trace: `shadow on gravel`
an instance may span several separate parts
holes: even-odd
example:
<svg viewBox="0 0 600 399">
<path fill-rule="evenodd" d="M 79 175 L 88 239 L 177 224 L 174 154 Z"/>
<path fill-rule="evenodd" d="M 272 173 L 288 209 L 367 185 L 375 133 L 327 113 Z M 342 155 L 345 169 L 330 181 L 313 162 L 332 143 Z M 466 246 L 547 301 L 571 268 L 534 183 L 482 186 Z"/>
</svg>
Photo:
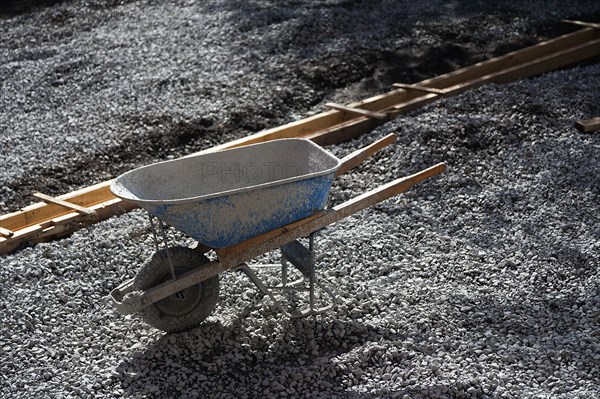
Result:
<svg viewBox="0 0 600 399">
<path fill-rule="evenodd" d="M 353 375 L 353 371 L 342 367 L 331 359 L 337 356 L 343 356 L 356 347 L 385 340 L 400 341 L 406 337 L 395 331 L 353 321 L 302 319 L 283 319 L 276 321 L 261 321 L 260 326 L 249 326 L 247 319 L 237 318 L 229 325 L 207 321 L 195 329 L 185 333 L 164 335 L 141 352 L 133 352 L 132 357 L 118 365 L 117 372 L 121 377 L 120 382 L 122 390 L 132 396 L 153 394 L 157 397 L 177 397 L 177 382 L 184 378 L 188 387 L 194 386 L 196 391 L 201 392 L 210 389 L 213 393 L 219 391 L 237 397 L 243 392 L 248 393 L 250 397 L 260 397 L 268 392 L 277 393 L 303 382 L 311 382 L 301 386 L 302 397 L 307 392 L 316 395 L 322 389 L 339 391 L 345 397 L 355 398 L 372 397 L 345 392 L 344 382 L 351 378 L 358 382 L 362 377 Z"/>
<path fill-rule="evenodd" d="M 436 6 L 415 3 L 389 6 L 387 18 L 380 18 L 381 4 L 374 7 L 371 3 L 359 0 L 337 1 L 317 4 L 300 2 L 294 11 L 290 11 L 290 6 L 285 2 L 250 2 L 243 0 L 231 0 L 222 4 L 227 10 L 227 21 L 242 32 L 261 30 L 281 30 L 281 34 L 268 38 L 266 54 L 286 53 L 292 55 L 300 60 L 295 73 L 308 81 L 317 89 L 333 89 L 347 86 L 367 78 L 361 85 L 365 94 L 372 94 L 391 87 L 394 82 L 412 83 L 444 73 L 536 43 L 534 37 L 512 37 L 501 43 L 491 43 L 481 39 L 477 32 L 499 23 L 504 25 L 519 15 L 498 3 L 495 15 L 490 15 L 490 8 L 477 1 L 458 1 Z M 386 34 L 379 39 L 384 42 L 394 37 L 406 40 L 393 51 L 364 47 L 362 34 L 373 24 L 384 25 Z M 419 37 L 422 24 L 428 24 L 428 31 Z M 548 34 L 554 35 L 550 28 L 546 27 Z"/>
<path fill-rule="evenodd" d="M 569 373 L 597 371 L 597 333 L 586 331 L 580 327 L 582 321 L 578 315 L 593 314 L 593 309 L 600 305 L 600 298 L 598 294 L 600 287 L 596 286 L 588 289 L 585 295 L 571 293 L 553 294 L 544 298 L 537 296 L 530 298 L 517 298 L 501 303 L 487 297 L 473 298 L 466 308 L 458 310 L 451 316 L 466 332 L 473 344 L 472 348 L 481 343 L 481 338 L 485 336 L 485 346 L 478 349 L 492 348 L 496 356 L 495 360 L 487 359 L 481 361 L 486 362 L 497 361 L 506 368 L 515 367 L 529 369 L 541 368 L 546 370 L 546 375 L 560 375 L 562 370 L 570 370 Z M 477 359 L 477 354 L 471 353 Z"/>
<path fill-rule="evenodd" d="M 5 16 L 9 16 L 20 15 L 53 6 L 57 4 L 70 3 L 74 0 L 2 0 L 0 3 L 0 17 Z M 138 0 L 93 0 L 86 4 L 92 8 L 109 8 L 114 7 Z"/>
<path fill-rule="evenodd" d="M 39 9 L 68 1 L 70 0 L 3 0 L 0 4 L 0 16 L 5 15 L 16 15 L 24 13 L 29 12 L 35 9 Z"/>
</svg>

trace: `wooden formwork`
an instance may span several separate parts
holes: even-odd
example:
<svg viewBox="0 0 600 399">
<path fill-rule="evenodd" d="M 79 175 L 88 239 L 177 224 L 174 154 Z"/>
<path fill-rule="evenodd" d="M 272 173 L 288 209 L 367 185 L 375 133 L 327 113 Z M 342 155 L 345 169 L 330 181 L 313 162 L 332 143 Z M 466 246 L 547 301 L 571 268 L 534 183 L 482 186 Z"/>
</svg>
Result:
<svg viewBox="0 0 600 399">
<path fill-rule="evenodd" d="M 336 144 L 356 137 L 400 115 L 425 105 L 445 96 L 454 95 L 490 82 L 503 83 L 536 75 L 600 55 L 600 30 L 596 24 L 586 24 L 584 29 L 516 51 L 411 85 L 400 83 L 396 84 L 394 90 L 348 105 L 327 103 L 328 111 L 294 122 L 267 130 L 205 150 L 213 151 L 283 138 L 296 137 L 308 138 L 322 145 Z M 63 236 L 85 226 L 131 210 L 136 206 L 120 200 L 111 193 L 109 187 L 112 180 L 101 183 L 53 198 L 39 193 L 35 196 L 43 200 L 19 211 L 0 216 L 0 254 L 6 254 L 29 242 L 39 242 Z"/>
</svg>

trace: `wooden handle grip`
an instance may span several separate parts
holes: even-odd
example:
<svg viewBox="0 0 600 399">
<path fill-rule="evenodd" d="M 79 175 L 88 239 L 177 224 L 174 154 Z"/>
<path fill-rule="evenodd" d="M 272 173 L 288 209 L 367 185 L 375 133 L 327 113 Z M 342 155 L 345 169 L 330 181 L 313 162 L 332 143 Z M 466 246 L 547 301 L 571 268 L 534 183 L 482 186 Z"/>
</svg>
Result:
<svg viewBox="0 0 600 399">
<path fill-rule="evenodd" d="M 337 177 L 347 172 L 360 164 L 369 157 L 378 151 L 395 142 L 397 138 L 396 134 L 392 133 L 375 142 L 348 155 L 341 160 L 342 164 L 336 173 L 336 177 Z"/>
<path fill-rule="evenodd" d="M 445 163 L 440 163 L 412 175 L 395 180 L 334 207 L 334 211 L 340 215 L 339 219 L 374 205 L 389 198 L 404 192 L 420 182 L 443 172 L 446 168 Z"/>
</svg>

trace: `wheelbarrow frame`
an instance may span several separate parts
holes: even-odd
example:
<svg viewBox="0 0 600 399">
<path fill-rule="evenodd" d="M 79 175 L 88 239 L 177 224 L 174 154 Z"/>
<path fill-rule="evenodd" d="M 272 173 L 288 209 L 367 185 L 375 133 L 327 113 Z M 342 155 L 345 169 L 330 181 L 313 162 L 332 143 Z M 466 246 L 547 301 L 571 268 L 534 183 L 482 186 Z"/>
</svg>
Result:
<svg viewBox="0 0 600 399">
<path fill-rule="evenodd" d="M 284 246 L 299 238 L 308 236 L 321 229 L 344 218 L 406 191 L 417 183 L 439 174 L 445 170 L 445 164 L 440 163 L 436 165 L 409 176 L 395 180 L 326 210 L 320 211 L 310 216 L 225 248 L 214 250 L 217 256 L 215 260 L 187 272 L 177 277 L 144 291 L 135 290 L 132 279 L 121 284 L 110 293 L 113 304 L 120 313 L 125 314 L 135 313 L 152 304 L 228 270 L 234 269 L 261 255 Z M 336 177 L 359 164 L 366 158 L 395 140 L 396 136 L 392 134 L 344 158 L 342 165 L 338 171 Z M 212 249 L 199 244 L 197 251 L 207 252 Z"/>
</svg>

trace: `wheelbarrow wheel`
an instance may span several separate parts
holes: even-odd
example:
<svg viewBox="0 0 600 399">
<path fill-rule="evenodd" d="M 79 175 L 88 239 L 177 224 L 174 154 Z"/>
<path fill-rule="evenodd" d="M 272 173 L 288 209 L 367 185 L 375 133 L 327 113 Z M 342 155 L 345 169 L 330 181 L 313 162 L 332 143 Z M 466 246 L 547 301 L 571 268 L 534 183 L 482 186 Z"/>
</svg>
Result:
<svg viewBox="0 0 600 399">
<path fill-rule="evenodd" d="M 166 332 L 177 332 L 184 331 L 194 328 L 207 318 L 215 308 L 218 299 L 220 286 L 218 276 L 214 276 L 197 284 L 152 304 L 141 310 L 140 314 L 144 321 L 150 325 Z M 172 279 L 171 269 L 168 256 L 169 254 L 176 277 L 209 262 L 208 258 L 202 254 L 192 249 L 183 247 L 168 248 L 168 255 L 165 249 L 156 252 L 137 274 L 134 280 L 134 287 L 138 290 L 146 290 Z"/>
</svg>

